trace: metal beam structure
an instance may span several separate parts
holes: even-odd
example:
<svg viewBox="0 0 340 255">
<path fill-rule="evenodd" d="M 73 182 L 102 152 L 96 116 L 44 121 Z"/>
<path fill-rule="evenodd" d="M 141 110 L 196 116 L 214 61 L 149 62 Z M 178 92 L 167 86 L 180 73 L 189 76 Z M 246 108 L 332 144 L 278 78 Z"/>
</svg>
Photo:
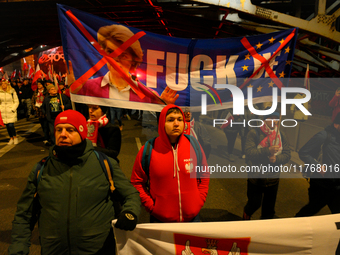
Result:
<svg viewBox="0 0 340 255">
<path fill-rule="evenodd" d="M 216 5 L 220 7 L 228 8 L 233 9 L 239 12 L 244 13 L 255 16 L 261 18 L 265 20 L 271 21 L 288 26 L 293 27 L 298 27 L 302 30 L 328 39 L 340 44 L 340 32 L 337 31 L 335 26 L 336 20 L 340 15 L 340 10 L 339 8 L 334 12 L 330 15 L 326 14 L 326 0 L 317 0 L 318 4 L 318 11 L 316 16 L 310 20 L 306 20 L 272 10 L 268 9 L 258 6 L 252 4 L 250 0 L 194 0 L 194 1 L 207 4 Z"/>
</svg>

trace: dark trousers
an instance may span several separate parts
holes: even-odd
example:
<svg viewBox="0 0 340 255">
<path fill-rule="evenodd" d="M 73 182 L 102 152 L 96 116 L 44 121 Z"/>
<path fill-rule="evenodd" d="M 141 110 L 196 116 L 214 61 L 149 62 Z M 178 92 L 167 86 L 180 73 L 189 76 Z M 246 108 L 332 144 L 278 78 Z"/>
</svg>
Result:
<svg viewBox="0 0 340 255">
<path fill-rule="evenodd" d="M 39 121 L 41 125 L 44 135 L 44 140 L 48 140 L 49 141 L 51 140 L 50 135 L 49 125 L 47 119 L 45 118 L 39 118 Z"/>
<path fill-rule="evenodd" d="M 330 190 L 323 187 L 318 184 L 318 179 L 311 179 L 310 186 L 308 191 L 309 199 L 309 203 L 302 208 L 295 216 L 298 217 L 310 216 L 314 215 L 320 211 L 323 207 L 327 205 L 333 214 L 338 213 L 340 213 L 340 191 Z"/>
<path fill-rule="evenodd" d="M 261 218 L 264 219 L 271 219 L 274 217 L 275 213 L 275 206 L 278 188 L 279 183 L 276 184 L 271 186 L 265 187 L 258 185 L 253 184 L 253 183 L 248 180 L 247 183 L 247 195 L 248 201 L 244 209 L 245 213 L 249 216 L 250 216 L 257 210 L 262 206 L 261 213 Z"/>
<path fill-rule="evenodd" d="M 11 138 L 15 136 L 16 136 L 16 131 L 14 125 L 14 123 L 10 123 L 6 124 L 7 131 L 9 135 Z"/>
<path fill-rule="evenodd" d="M 228 142 L 227 146 L 228 154 L 232 154 L 233 152 L 234 147 L 237 136 L 237 132 L 225 132 L 226 137 Z"/>
<path fill-rule="evenodd" d="M 114 107 L 110 107 L 110 109 L 111 121 L 109 121 L 113 124 L 115 124 L 115 121 L 116 117 L 119 124 L 119 126 L 122 126 L 122 122 L 121 118 L 123 113 L 123 109 Z"/>
<path fill-rule="evenodd" d="M 55 141 L 54 128 L 54 119 L 53 122 L 48 121 L 48 123 L 50 134 L 50 139 L 53 145 L 54 143 L 55 145 Z"/>
</svg>

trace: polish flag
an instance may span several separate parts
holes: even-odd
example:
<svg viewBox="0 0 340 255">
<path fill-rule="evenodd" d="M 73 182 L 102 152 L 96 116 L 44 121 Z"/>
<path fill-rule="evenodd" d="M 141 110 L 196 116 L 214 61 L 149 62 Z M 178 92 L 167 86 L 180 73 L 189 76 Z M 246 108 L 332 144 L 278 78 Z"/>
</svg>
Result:
<svg viewBox="0 0 340 255">
<path fill-rule="evenodd" d="M 228 114 L 225 119 L 224 122 L 224 124 L 219 128 L 223 129 L 229 126 L 232 119 L 233 121 L 234 119 L 234 118 L 230 112 L 228 112 Z"/>
<path fill-rule="evenodd" d="M 59 94 L 61 94 L 61 90 L 60 90 L 57 78 L 57 76 L 58 75 L 54 74 L 54 83 L 55 87 Z"/>
<path fill-rule="evenodd" d="M 28 78 L 31 78 L 32 79 L 34 75 L 34 71 L 32 67 L 30 65 L 29 73 L 28 74 Z"/>
<path fill-rule="evenodd" d="M 10 79 L 11 77 L 11 79 L 15 78 L 16 74 L 16 68 L 11 75 Z"/>
<path fill-rule="evenodd" d="M 31 86 L 31 88 L 34 92 L 37 88 L 37 86 L 36 81 L 41 78 L 42 78 L 42 71 L 40 69 L 39 63 L 36 68 L 36 71 L 33 78 Z M 31 68 L 30 72 L 31 74 L 31 70 L 34 70 Z"/>
<path fill-rule="evenodd" d="M 21 76 L 22 78 L 21 73 L 19 69 L 18 74 L 19 78 L 21 78 Z"/>
<path fill-rule="evenodd" d="M 24 72 L 29 69 L 28 64 L 26 62 L 25 58 L 23 58 L 24 63 L 23 66 L 23 70 Z"/>
<path fill-rule="evenodd" d="M 53 74 L 52 70 L 51 65 L 49 65 L 48 70 L 48 76 L 51 81 L 53 81 Z"/>
</svg>

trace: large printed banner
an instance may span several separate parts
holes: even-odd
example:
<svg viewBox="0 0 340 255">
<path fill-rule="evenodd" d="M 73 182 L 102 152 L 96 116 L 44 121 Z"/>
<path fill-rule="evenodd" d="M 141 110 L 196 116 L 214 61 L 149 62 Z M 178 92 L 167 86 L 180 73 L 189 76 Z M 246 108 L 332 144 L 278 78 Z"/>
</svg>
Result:
<svg viewBox="0 0 340 255">
<path fill-rule="evenodd" d="M 229 222 L 183 223 L 143 224 L 139 224 L 134 231 L 124 231 L 114 228 L 119 255 L 197 255 L 201 254 L 222 255 L 299 255 L 305 254 L 312 255 L 340 255 L 340 249 L 339 243 L 340 235 L 340 214 L 334 215 L 268 220 L 241 221 Z"/>
<path fill-rule="evenodd" d="M 238 86 L 243 92 L 247 100 L 247 87 L 252 87 L 255 92 L 252 96 L 258 98 L 257 103 L 272 95 L 272 88 L 286 86 L 280 79 L 289 78 L 297 34 L 297 28 L 262 35 L 236 38 L 218 39 L 190 39 L 176 38 L 155 34 L 119 24 L 78 10 L 64 5 L 58 5 L 58 10 L 65 60 L 72 62 L 75 81 L 71 87 L 71 96 L 73 101 L 83 103 L 89 103 L 126 108 L 160 111 L 165 104 L 172 103 L 181 106 L 193 106 L 197 108 L 201 105 L 201 94 L 211 94 L 208 104 L 213 106 L 219 104 L 221 108 L 227 108 L 227 102 L 232 101 L 232 95 L 228 89 L 215 89 L 216 84 L 229 84 Z M 257 78 L 268 78 L 268 84 L 256 84 Z M 217 103 L 210 99 L 217 95 Z"/>
</svg>

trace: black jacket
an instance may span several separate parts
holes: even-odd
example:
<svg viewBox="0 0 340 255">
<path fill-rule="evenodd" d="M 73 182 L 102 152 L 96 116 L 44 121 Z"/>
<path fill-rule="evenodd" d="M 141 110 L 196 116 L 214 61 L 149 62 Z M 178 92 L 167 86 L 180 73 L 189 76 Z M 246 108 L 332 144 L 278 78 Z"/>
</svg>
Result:
<svg viewBox="0 0 340 255">
<path fill-rule="evenodd" d="M 56 117 L 62 110 L 60 106 L 61 105 L 60 94 L 56 94 L 58 95 L 53 97 L 49 95 L 46 96 L 44 100 L 41 108 L 44 115 L 46 115 L 47 120 L 50 122 L 54 122 L 54 121 Z M 62 98 L 62 101 L 64 106 L 64 110 L 70 109 L 72 108 L 70 99 L 66 96 L 63 94 L 61 94 Z M 58 101 L 58 105 L 57 110 L 56 108 L 54 112 L 50 110 L 52 109 L 51 108 L 50 103 L 52 98 L 56 98 Z"/>
<path fill-rule="evenodd" d="M 300 149 L 299 154 L 300 159 L 306 164 L 309 164 L 307 169 L 305 164 L 305 171 L 311 174 L 311 178 L 317 178 L 319 179 L 318 183 L 328 189 L 335 189 L 340 190 L 340 132 L 335 129 L 333 125 L 330 125 L 315 135 Z M 323 176 L 316 171 L 317 164 L 325 164 L 327 170 L 324 176 Z M 321 150 L 322 148 L 322 162 L 318 162 L 317 159 Z"/>
<path fill-rule="evenodd" d="M 117 158 L 118 155 L 120 151 L 121 145 L 121 133 L 119 127 L 112 124 L 113 123 L 109 123 L 103 127 L 99 128 L 99 133 L 101 136 L 104 142 L 105 148 L 100 147 L 100 146 L 96 147 L 96 150 L 105 153 L 106 155 L 115 159 L 119 162 Z"/>
</svg>

